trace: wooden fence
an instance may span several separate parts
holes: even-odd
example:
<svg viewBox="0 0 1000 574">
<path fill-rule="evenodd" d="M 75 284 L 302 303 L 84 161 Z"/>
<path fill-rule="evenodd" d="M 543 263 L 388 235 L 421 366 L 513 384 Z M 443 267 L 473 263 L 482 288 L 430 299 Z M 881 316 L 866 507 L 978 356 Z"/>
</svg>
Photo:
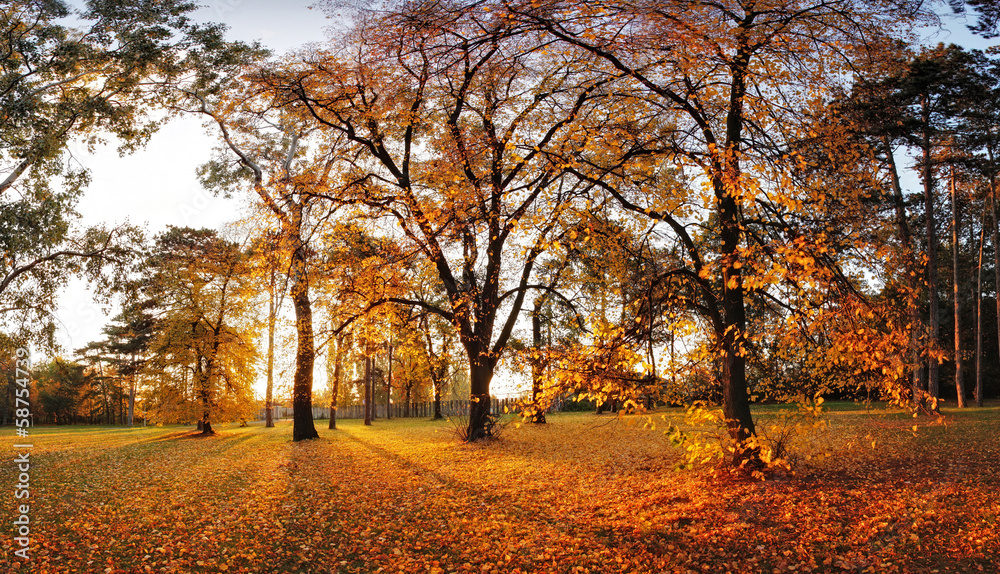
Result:
<svg viewBox="0 0 1000 574">
<path fill-rule="evenodd" d="M 431 418 L 434 414 L 434 403 L 430 401 L 411 403 L 408 413 L 404 404 L 390 404 L 392 418 Z M 441 412 L 444 417 L 468 416 L 470 400 L 441 400 Z M 517 412 L 518 399 L 510 398 L 492 398 L 491 403 L 491 413 Z M 358 404 L 338 407 L 337 412 L 337 419 L 359 419 L 364 417 L 363 405 Z M 292 418 L 294 408 L 285 406 L 275 406 L 273 410 L 273 419 L 278 420 Z M 328 407 L 312 407 L 313 419 L 328 419 L 330 411 Z M 375 418 L 385 418 L 386 412 L 386 404 L 376 404 L 375 409 Z M 266 416 L 266 409 L 260 408 L 257 414 L 257 420 L 264 420 Z"/>
</svg>

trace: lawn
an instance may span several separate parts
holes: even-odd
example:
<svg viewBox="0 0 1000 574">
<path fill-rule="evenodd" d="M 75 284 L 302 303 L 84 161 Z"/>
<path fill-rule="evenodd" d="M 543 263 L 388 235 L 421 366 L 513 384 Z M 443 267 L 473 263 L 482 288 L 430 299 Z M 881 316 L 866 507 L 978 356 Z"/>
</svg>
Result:
<svg viewBox="0 0 1000 574">
<path fill-rule="evenodd" d="M 28 563 L 14 556 L 13 534 L 1 538 L 0 572 L 188 573 L 193 572 L 327 573 L 332 572 L 733 572 L 1000 572 L 1000 437 L 1000 406 L 948 412 L 943 426 L 897 413 L 834 405 L 827 415 L 829 427 L 800 442 L 796 472 L 758 481 L 713 476 L 707 469 L 675 472 L 678 452 L 664 433 L 665 420 L 582 413 L 553 414 L 546 426 L 508 426 L 501 442 L 468 446 L 455 441 L 452 423 L 413 419 L 376 422 L 372 428 L 344 420 L 336 432 L 318 424 L 321 439 L 293 445 L 288 421 L 274 428 L 222 426 L 219 436 L 192 438 L 191 427 L 135 428 L 48 427 L 32 429 L 31 507 L 32 557 Z M 0 471 L 0 514 L 9 526 L 15 517 L 13 431 L 3 428 L 4 463 Z"/>
</svg>

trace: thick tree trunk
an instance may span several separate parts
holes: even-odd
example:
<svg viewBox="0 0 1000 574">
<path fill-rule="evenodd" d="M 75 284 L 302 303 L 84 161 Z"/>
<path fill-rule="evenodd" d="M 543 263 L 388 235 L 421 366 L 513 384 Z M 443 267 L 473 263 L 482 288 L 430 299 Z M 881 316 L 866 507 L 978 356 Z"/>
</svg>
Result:
<svg viewBox="0 0 1000 574">
<path fill-rule="evenodd" d="M 318 438 L 318 433 L 315 428 L 312 413 L 312 390 L 315 353 L 311 306 L 309 295 L 308 277 L 306 272 L 305 247 L 299 244 L 293 253 L 292 260 L 294 275 L 291 292 L 296 318 L 297 341 L 296 364 L 293 381 L 293 441 L 297 441 Z"/>
<path fill-rule="evenodd" d="M 532 314 L 532 348 L 533 354 L 531 359 L 532 379 L 532 406 L 533 410 L 531 422 L 537 424 L 546 424 L 545 411 L 540 404 L 544 374 L 542 354 L 541 311 L 542 299 L 537 299 Z"/>
<path fill-rule="evenodd" d="M 201 430 L 203 435 L 214 434 L 211 424 L 210 418 L 211 414 L 211 401 L 208 393 L 203 393 L 202 400 L 202 416 L 199 422 L 199 430 Z"/>
<path fill-rule="evenodd" d="M 929 104 L 926 97 L 922 101 L 924 126 L 922 146 L 922 175 L 924 191 L 928 265 L 926 270 L 929 296 L 929 329 L 927 350 L 928 372 L 927 391 L 932 399 L 935 411 L 938 410 L 936 400 L 940 397 L 939 386 L 939 363 L 937 357 L 939 349 L 939 300 L 938 289 L 936 219 L 934 213 L 934 205 L 930 132 L 930 119 Z"/>
<path fill-rule="evenodd" d="M 746 32 L 741 28 L 737 33 L 737 51 L 734 61 L 730 64 L 731 82 L 725 132 L 726 140 L 720 154 L 714 152 L 712 182 L 720 228 L 722 284 L 722 332 L 717 332 L 718 350 L 722 364 L 719 377 L 722 389 L 724 415 L 729 432 L 736 445 L 732 462 L 735 467 L 748 463 L 755 464 L 759 462 L 759 449 L 744 448 L 746 441 L 756 434 L 750 409 L 746 373 L 746 316 L 740 257 L 742 230 L 739 207 L 741 168 L 743 109 L 751 50 Z M 740 25 L 752 26 L 752 15 Z"/>
<path fill-rule="evenodd" d="M 724 331 L 719 334 L 719 352 L 722 365 L 720 376 L 723 399 L 723 410 L 730 435 L 739 446 L 755 435 L 755 426 L 750 409 L 746 373 L 746 360 L 744 354 L 746 326 L 745 306 L 741 272 L 737 266 L 740 235 L 736 201 L 726 193 L 719 201 L 723 262 L 723 309 Z M 734 455 L 734 464 L 738 465 L 757 456 L 755 451 L 747 451 L 738 446 Z"/>
<path fill-rule="evenodd" d="M 966 406 L 965 400 L 963 362 L 961 340 L 961 302 L 959 248 L 959 227 L 960 223 L 957 202 L 957 187 L 954 172 L 954 165 L 951 169 L 952 234 L 954 321 L 954 344 L 955 382 L 957 394 L 957 404 L 960 409 Z"/>
<path fill-rule="evenodd" d="M 490 416 L 490 398 L 489 389 L 493 374 L 493 370 L 488 358 L 481 356 L 479 352 L 474 353 L 470 352 L 470 398 L 469 421 L 466 435 L 466 439 L 471 442 L 490 437 L 491 430 L 488 423 Z"/>
</svg>

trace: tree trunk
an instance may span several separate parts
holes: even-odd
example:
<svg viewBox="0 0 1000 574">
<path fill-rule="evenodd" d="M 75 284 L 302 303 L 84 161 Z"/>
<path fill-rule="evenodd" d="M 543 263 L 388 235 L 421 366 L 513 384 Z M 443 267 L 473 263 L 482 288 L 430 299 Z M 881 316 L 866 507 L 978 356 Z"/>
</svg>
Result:
<svg viewBox="0 0 1000 574">
<path fill-rule="evenodd" d="M 296 365 L 293 381 L 293 441 L 297 441 L 318 438 L 318 433 L 314 425 L 312 414 L 312 390 L 315 353 L 311 306 L 309 295 L 308 277 L 306 271 L 305 247 L 299 242 L 292 255 L 292 261 L 294 277 L 291 290 L 296 319 L 297 342 Z"/>
<path fill-rule="evenodd" d="M 983 403 L 982 350 L 983 335 L 982 330 L 983 326 L 982 315 L 983 311 L 982 304 L 982 275 L 983 257 L 985 237 L 985 216 L 984 216 L 980 234 L 977 273 L 976 300 L 976 373 L 975 400 L 977 406 L 982 407 Z"/>
<path fill-rule="evenodd" d="M 132 428 L 134 421 L 134 410 L 136 389 L 137 385 L 135 379 L 136 375 L 129 376 L 129 391 L 127 408 L 128 406 L 128 426 Z"/>
<path fill-rule="evenodd" d="M 720 358 L 722 365 L 720 376 L 723 399 L 723 410 L 730 435 L 739 446 L 755 434 L 755 426 L 750 410 L 746 374 L 746 361 L 743 351 L 745 344 L 746 320 L 744 296 L 740 269 L 734 265 L 739 257 L 739 226 L 736 200 L 726 193 L 720 200 L 719 213 L 721 232 L 723 260 L 723 310 L 724 331 L 718 333 Z M 738 447 L 734 453 L 734 464 L 738 466 L 745 461 L 756 457 L 756 453 Z"/>
<path fill-rule="evenodd" d="M 333 345 L 334 341 L 330 342 L 330 354 L 334 364 L 333 375 L 333 381 L 331 391 L 331 398 L 329 416 L 329 430 L 336 430 L 337 410 L 337 404 L 342 365 L 341 350 L 341 343 L 339 337 L 336 341 L 336 349 Z"/>
<path fill-rule="evenodd" d="M 532 356 L 531 360 L 532 380 L 532 406 L 533 410 L 531 422 L 537 424 L 546 424 L 545 411 L 540 404 L 543 380 L 542 340 L 541 325 L 541 307 L 543 302 L 540 298 L 535 300 L 535 305 L 532 314 Z"/>
<path fill-rule="evenodd" d="M 198 426 L 202 433 L 203 434 L 214 434 L 211 423 L 211 400 L 207 392 L 202 392 L 202 416 Z"/>
<path fill-rule="evenodd" d="M 492 430 L 489 425 L 490 405 L 489 389 L 493 374 L 493 370 L 488 359 L 477 352 L 470 352 L 470 398 L 469 421 L 465 440 L 471 442 L 490 437 Z"/>
<path fill-rule="evenodd" d="M 410 417 L 411 394 L 412 392 L 412 383 L 407 383 L 404 392 L 405 392 L 404 417 Z"/>
<path fill-rule="evenodd" d="M 997 199 L 997 188 L 995 178 L 991 173 L 990 180 L 990 200 L 992 216 L 992 239 L 994 251 L 995 295 L 995 299 L 997 316 L 998 350 L 1000 350 L 1000 241 L 998 241 L 998 227 L 999 225 L 996 205 Z M 995 164 L 991 146 L 987 146 L 988 158 L 991 166 Z M 977 405 L 982 406 L 981 397 L 977 397 Z"/>
<path fill-rule="evenodd" d="M 957 188 L 954 171 L 954 167 L 952 164 L 950 176 L 951 182 L 953 266 L 954 329 L 954 342 L 955 382 L 957 394 L 957 403 L 959 408 L 965 408 L 963 362 L 961 342 L 961 299 L 959 259 L 959 227 L 960 223 L 957 204 Z"/>
<path fill-rule="evenodd" d="M 936 219 L 934 215 L 934 205 L 930 132 L 930 118 L 929 103 L 925 95 L 921 102 L 923 108 L 922 175 L 924 191 L 928 265 L 926 270 L 929 296 L 929 329 L 927 349 L 928 353 L 928 392 L 931 398 L 934 410 L 938 411 L 937 400 L 940 396 L 939 389 L 939 363 L 937 357 L 939 349 L 939 297 L 938 293 Z"/>
<path fill-rule="evenodd" d="M 388 345 L 388 360 L 386 386 L 386 420 L 391 419 L 391 393 L 392 387 L 393 365 L 394 347 L 390 337 L 390 341 Z"/>
<path fill-rule="evenodd" d="M 735 442 L 732 464 L 740 467 L 746 463 L 756 464 L 759 460 L 759 449 L 744 448 L 746 441 L 756 434 L 749 403 L 744 350 L 746 346 L 746 313 L 741 268 L 741 252 L 742 228 L 739 205 L 741 194 L 740 190 L 743 111 L 747 87 L 746 79 L 752 50 L 745 29 L 737 31 L 737 48 L 734 60 L 730 65 L 731 81 L 725 131 L 726 135 L 725 147 L 712 153 L 713 170 L 712 183 L 720 229 L 722 284 L 722 304 L 721 331 L 716 332 L 721 364 L 719 377 L 722 389 L 723 411 L 730 436 Z"/>
<path fill-rule="evenodd" d="M 373 403 L 372 380 L 372 361 L 366 352 L 364 367 L 364 385 L 365 389 L 364 404 L 364 425 L 369 426 L 372 424 L 372 411 Z"/>
<path fill-rule="evenodd" d="M 211 387 L 211 374 L 214 368 L 210 360 L 200 356 L 197 357 L 198 365 L 196 373 L 196 377 L 199 393 L 202 403 L 202 414 L 199 428 L 203 434 L 214 434 L 211 424 L 211 408 L 212 404 Z"/>
<path fill-rule="evenodd" d="M 434 378 L 434 409 L 433 420 L 439 420 L 444 419 L 441 408 L 441 392 L 444 373 L 438 370 Z"/>
<path fill-rule="evenodd" d="M 276 324 L 276 319 L 277 311 L 275 302 L 276 294 L 276 274 L 273 268 L 270 272 L 269 306 L 268 319 L 267 377 L 265 401 L 265 418 L 266 416 L 265 428 L 274 428 L 273 413 L 273 379 L 274 357 L 274 339 Z"/>
</svg>

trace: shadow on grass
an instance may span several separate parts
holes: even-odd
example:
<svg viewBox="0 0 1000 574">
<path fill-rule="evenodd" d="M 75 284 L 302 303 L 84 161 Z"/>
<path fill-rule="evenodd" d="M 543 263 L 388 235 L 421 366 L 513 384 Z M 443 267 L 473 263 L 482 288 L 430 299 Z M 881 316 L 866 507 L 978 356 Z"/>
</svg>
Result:
<svg viewBox="0 0 1000 574">
<path fill-rule="evenodd" d="M 449 487 L 458 489 L 461 488 L 452 478 L 437 472 L 419 464 L 407 458 L 364 440 L 351 433 L 344 433 L 344 436 L 360 445 L 373 453 L 380 458 L 392 464 L 421 476 L 427 476 L 441 484 Z"/>
</svg>

